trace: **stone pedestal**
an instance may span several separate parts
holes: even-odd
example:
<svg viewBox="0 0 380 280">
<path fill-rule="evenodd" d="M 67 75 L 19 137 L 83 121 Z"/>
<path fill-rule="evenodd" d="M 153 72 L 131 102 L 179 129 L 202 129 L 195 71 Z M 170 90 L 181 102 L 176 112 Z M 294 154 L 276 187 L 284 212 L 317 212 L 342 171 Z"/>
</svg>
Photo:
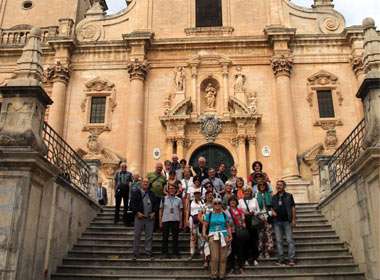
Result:
<svg viewBox="0 0 380 280">
<path fill-rule="evenodd" d="M 310 182 L 305 181 L 300 179 L 296 180 L 293 180 L 287 181 L 287 192 L 293 194 L 295 202 L 298 203 L 309 203 L 310 201 L 309 190 L 310 186 Z"/>
</svg>

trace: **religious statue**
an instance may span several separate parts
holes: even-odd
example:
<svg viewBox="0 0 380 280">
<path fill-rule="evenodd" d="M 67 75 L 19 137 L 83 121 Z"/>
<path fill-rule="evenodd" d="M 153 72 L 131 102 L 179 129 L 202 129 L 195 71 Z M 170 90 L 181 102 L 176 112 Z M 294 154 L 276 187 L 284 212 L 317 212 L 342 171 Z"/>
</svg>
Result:
<svg viewBox="0 0 380 280">
<path fill-rule="evenodd" d="M 250 112 L 254 114 L 257 113 L 257 93 L 255 92 L 249 92 L 246 94 L 247 98 L 247 102 L 248 108 L 250 111 Z"/>
<path fill-rule="evenodd" d="M 206 88 L 205 90 L 206 94 L 206 101 L 208 109 L 214 109 L 216 105 L 216 101 L 217 89 L 211 84 L 213 83 L 209 83 Z"/>
<path fill-rule="evenodd" d="M 237 67 L 237 73 L 235 74 L 235 78 L 234 89 L 235 93 L 240 92 L 245 92 L 245 88 L 246 76 L 242 73 L 242 69 L 239 65 L 239 67 Z"/>
<path fill-rule="evenodd" d="M 183 67 L 177 67 L 175 74 L 175 78 L 176 92 L 184 92 L 185 90 L 185 72 Z"/>
</svg>

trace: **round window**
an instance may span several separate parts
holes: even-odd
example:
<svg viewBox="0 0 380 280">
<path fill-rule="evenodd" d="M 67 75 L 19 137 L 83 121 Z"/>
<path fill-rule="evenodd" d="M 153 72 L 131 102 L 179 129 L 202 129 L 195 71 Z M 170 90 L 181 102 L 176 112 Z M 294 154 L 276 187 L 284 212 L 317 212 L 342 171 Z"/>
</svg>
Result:
<svg viewBox="0 0 380 280">
<path fill-rule="evenodd" d="M 25 9 L 31 9 L 33 5 L 33 2 L 31 0 L 27 0 L 22 3 L 22 7 Z"/>
</svg>

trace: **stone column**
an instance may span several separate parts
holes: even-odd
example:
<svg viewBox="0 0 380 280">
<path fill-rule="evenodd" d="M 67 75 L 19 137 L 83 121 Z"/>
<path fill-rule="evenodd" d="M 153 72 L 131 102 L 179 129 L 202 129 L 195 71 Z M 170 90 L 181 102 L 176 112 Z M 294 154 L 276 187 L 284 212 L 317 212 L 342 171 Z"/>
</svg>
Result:
<svg viewBox="0 0 380 280">
<path fill-rule="evenodd" d="M 174 146 L 175 139 L 171 137 L 168 137 L 167 140 L 167 146 L 166 157 L 167 159 L 171 158 L 172 154 L 173 156 L 174 150 L 173 148 Z"/>
<path fill-rule="evenodd" d="M 64 65 L 58 59 L 54 66 L 48 68 L 46 72 L 47 79 L 53 81 L 52 93 L 52 97 L 54 104 L 50 107 L 48 121 L 49 123 L 58 134 L 63 137 L 63 133 L 65 120 L 66 102 L 66 97 L 67 87 L 69 80 L 70 76 L 68 64 Z"/>
<path fill-rule="evenodd" d="M 282 178 L 288 180 L 299 179 L 299 173 L 297 161 L 297 142 L 292 98 L 290 77 L 293 64 L 292 56 L 283 54 L 281 55 L 275 55 L 271 61 L 272 67 L 276 80 L 276 96 L 278 108 L 278 115 L 280 135 L 280 141 L 282 172 Z"/>
<path fill-rule="evenodd" d="M 236 143 L 238 148 L 238 157 L 239 161 L 238 168 L 238 172 L 239 176 L 244 178 L 246 180 L 248 175 L 247 170 L 247 165 L 246 146 L 246 139 L 245 135 L 238 135 L 236 139 Z"/>
<path fill-rule="evenodd" d="M 230 115 L 229 114 L 229 110 L 228 106 L 229 100 L 229 67 L 230 63 L 228 62 L 224 62 L 222 63 L 223 71 L 223 114 L 226 116 Z"/>
<path fill-rule="evenodd" d="M 249 151 L 248 152 L 249 156 L 248 163 L 248 167 L 246 168 L 249 168 L 252 163 L 257 160 L 257 153 L 256 140 L 256 136 L 248 136 Z"/>
<path fill-rule="evenodd" d="M 185 138 L 183 137 L 178 137 L 177 140 L 177 154 L 179 158 L 179 159 L 183 159 L 184 158 L 184 154 Z"/>
<path fill-rule="evenodd" d="M 190 63 L 191 71 L 192 86 L 191 91 L 191 101 L 195 107 L 195 109 L 192 113 L 193 117 L 195 117 L 200 110 L 200 99 L 198 95 L 197 85 L 198 75 L 198 66 L 199 62 L 192 62 L 194 63 Z"/>
<path fill-rule="evenodd" d="M 127 161 L 129 166 L 132 171 L 142 174 L 143 160 L 144 132 L 144 98 L 144 86 L 145 80 L 148 70 L 148 65 L 146 61 L 136 59 L 130 62 L 127 67 L 130 79 L 130 89 L 127 101 L 128 114 L 126 118 L 126 131 L 128 132 L 127 143 Z"/>
</svg>

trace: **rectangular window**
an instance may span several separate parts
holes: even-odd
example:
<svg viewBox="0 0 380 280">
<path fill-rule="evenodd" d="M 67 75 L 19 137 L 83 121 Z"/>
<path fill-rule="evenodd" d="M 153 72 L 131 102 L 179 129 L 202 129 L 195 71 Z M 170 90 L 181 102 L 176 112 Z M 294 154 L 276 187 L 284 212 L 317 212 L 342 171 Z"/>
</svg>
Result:
<svg viewBox="0 0 380 280">
<path fill-rule="evenodd" d="M 103 123 L 105 122 L 106 102 L 106 97 L 92 97 L 91 102 L 90 122 L 91 123 Z"/>
<path fill-rule="evenodd" d="M 333 101 L 332 93 L 331 90 L 320 90 L 322 91 L 317 91 L 318 104 L 319 108 L 319 112 L 320 118 L 334 118 L 335 116 Z"/>
<path fill-rule="evenodd" d="M 221 0 L 196 0 L 196 27 L 206 27 L 221 26 L 223 25 L 222 20 L 222 5 Z"/>
</svg>

